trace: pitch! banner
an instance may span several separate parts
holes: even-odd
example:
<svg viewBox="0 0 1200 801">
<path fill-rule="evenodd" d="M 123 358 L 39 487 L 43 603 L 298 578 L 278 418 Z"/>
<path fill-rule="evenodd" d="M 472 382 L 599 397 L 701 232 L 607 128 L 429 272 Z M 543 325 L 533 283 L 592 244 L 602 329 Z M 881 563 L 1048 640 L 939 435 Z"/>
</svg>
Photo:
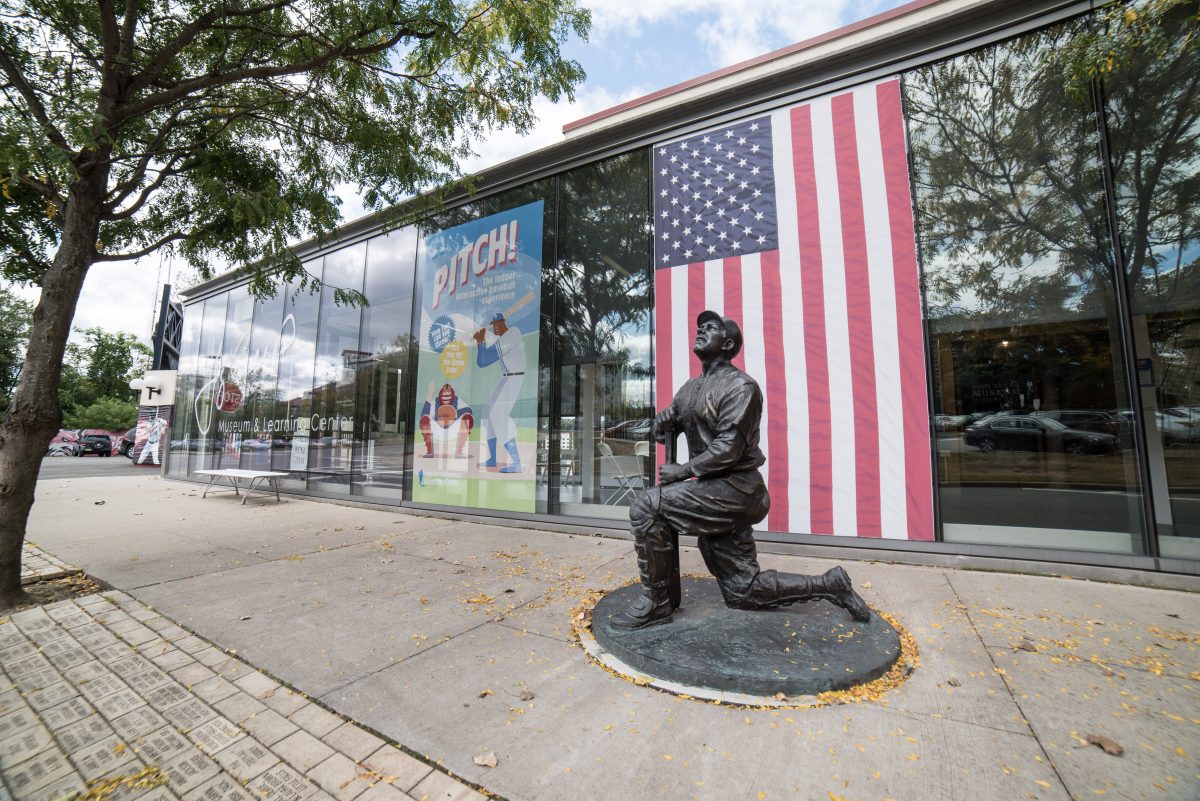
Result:
<svg viewBox="0 0 1200 801">
<path fill-rule="evenodd" d="M 418 271 L 421 313 L 419 329 L 413 496 L 413 501 L 479 508 L 536 512 L 537 406 L 543 205 L 542 200 L 432 234 L 425 239 Z"/>
<path fill-rule="evenodd" d="M 736 363 L 757 380 L 764 394 L 761 446 L 768 460 L 762 469 L 771 495 L 771 511 L 761 527 L 774 531 L 917 540 L 933 540 L 932 485 L 926 372 L 914 231 L 899 80 L 890 79 L 655 146 L 653 156 L 656 293 L 656 391 L 661 407 L 700 366 L 691 351 L 697 313 L 708 307 L 741 321 L 746 344 Z"/>
</svg>

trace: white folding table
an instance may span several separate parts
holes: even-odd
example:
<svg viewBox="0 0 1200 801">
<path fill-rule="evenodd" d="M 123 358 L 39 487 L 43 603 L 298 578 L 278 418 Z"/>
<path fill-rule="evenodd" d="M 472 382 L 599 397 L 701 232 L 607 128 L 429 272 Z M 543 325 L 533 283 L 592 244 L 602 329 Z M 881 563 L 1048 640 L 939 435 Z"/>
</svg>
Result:
<svg viewBox="0 0 1200 801">
<path fill-rule="evenodd" d="M 207 496 L 208 491 L 212 490 L 215 482 L 221 478 L 228 478 L 235 494 L 240 495 L 239 486 L 239 479 L 248 479 L 249 483 L 241 502 L 243 506 L 254 490 L 266 485 L 274 490 L 277 502 L 280 500 L 277 479 L 289 475 L 285 472 L 262 471 L 228 468 L 216 470 L 198 470 L 194 472 L 198 475 L 206 475 L 210 477 L 202 498 Z"/>
</svg>

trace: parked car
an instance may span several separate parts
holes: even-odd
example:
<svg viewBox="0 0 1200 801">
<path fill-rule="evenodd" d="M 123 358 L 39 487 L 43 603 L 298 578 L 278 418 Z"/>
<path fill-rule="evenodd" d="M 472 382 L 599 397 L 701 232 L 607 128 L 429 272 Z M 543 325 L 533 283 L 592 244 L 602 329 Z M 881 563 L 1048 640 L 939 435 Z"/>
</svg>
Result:
<svg viewBox="0 0 1200 801">
<path fill-rule="evenodd" d="M 78 442 L 70 441 L 51 442 L 47 451 L 46 456 L 52 457 L 77 456 L 81 455 L 82 447 Z"/>
<path fill-rule="evenodd" d="M 1118 451 L 1120 439 L 1110 434 L 1072 429 L 1057 420 L 1048 417 L 1027 415 L 1016 416 L 996 415 L 969 425 L 964 431 L 963 442 L 988 453 L 998 450 L 1015 450 L 1037 452 L 1062 452 L 1072 454 L 1108 454 Z"/>
<path fill-rule="evenodd" d="M 131 453 L 136 441 L 136 427 L 130 429 L 123 434 L 118 444 L 118 452 L 120 455 L 132 458 Z"/>
<path fill-rule="evenodd" d="M 80 452 L 75 455 L 79 456 L 83 456 L 90 453 L 94 453 L 99 456 L 103 457 L 107 457 L 111 456 L 113 451 L 112 438 L 106 434 L 84 434 L 80 441 L 82 447 Z"/>
<path fill-rule="evenodd" d="M 1103 411 L 1062 409 L 1063 410 L 1047 410 L 1034 412 L 1031 416 L 1054 419 L 1070 428 L 1105 433 L 1120 437 L 1121 427 L 1119 420 L 1112 414 Z"/>
</svg>

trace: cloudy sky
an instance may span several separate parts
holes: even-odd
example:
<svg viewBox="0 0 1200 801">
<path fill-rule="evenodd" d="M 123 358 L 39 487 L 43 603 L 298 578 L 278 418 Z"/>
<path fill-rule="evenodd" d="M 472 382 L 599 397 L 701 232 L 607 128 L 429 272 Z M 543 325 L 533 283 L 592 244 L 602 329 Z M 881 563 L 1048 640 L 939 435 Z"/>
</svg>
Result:
<svg viewBox="0 0 1200 801">
<path fill-rule="evenodd" d="M 593 11 L 593 29 L 588 42 L 572 41 L 567 47 L 568 55 L 583 64 L 588 76 L 572 103 L 537 103 L 538 124 L 527 136 L 502 133 L 476 145 L 477 156 L 463 166 L 466 171 L 487 167 L 562 139 L 562 125 L 614 105 L 865 18 L 902 4 L 901 0 L 756 0 L 730 3 L 726 0 L 579 0 Z M 150 343 L 151 323 L 162 283 L 170 280 L 178 289 L 192 278 L 181 261 L 155 255 L 134 263 L 101 263 L 91 269 L 73 322 L 76 328 L 98 326 L 111 331 L 126 331 Z M 347 188 L 342 205 L 344 219 L 348 221 L 364 214 L 352 188 Z M 37 289 L 17 288 L 27 299 L 36 299 Z"/>
</svg>

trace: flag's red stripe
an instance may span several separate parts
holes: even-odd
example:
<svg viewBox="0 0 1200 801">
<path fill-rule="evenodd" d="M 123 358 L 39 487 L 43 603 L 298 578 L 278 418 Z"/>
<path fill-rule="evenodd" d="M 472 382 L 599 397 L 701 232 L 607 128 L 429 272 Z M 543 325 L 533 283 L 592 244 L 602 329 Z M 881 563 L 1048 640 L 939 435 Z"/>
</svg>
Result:
<svg viewBox="0 0 1200 801">
<path fill-rule="evenodd" d="M 769 481 L 768 490 L 772 499 L 767 523 L 771 531 L 790 531 L 788 490 L 789 468 L 787 456 L 788 444 L 787 407 L 787 365 L 782 333 L 784 313 L 780 272 L 780 259 L 778 249 L 760 253 L 762 281 L 764 348 L 766 380 L 763 388 L 769 423 L 767 432 Z"/>
<path fill-rule="evenodd" d="M 917 262 L 899 81 L 889 81 L 878 86 L 876 90 L 891 235 L 891 245 L 894 269 L 903 422 L 907 497 L 908 538 L 912 540 L 931 540 L 935 537 L 932 504 L 932 470 L 930 449 L 928 397 Z"/>
<path fill-rule="evenodd" d="M 800 258 L 809 423 L 810 529 L 813 534 L 833 534 L 832 469 L 832 448 L 821 245 L 818 215 L 810 106 L 804 105 L 791 110 L 793 158 L 797 207 L 797 221 Z"/>
<path fill-rule="evenodd" d="M 854 418 L 857 534 L 861 537 L 881 537 L 879 430 L 875 372 L 874 341 L 866 235 L 858 154 L 853 94 L 849 93 L 831 98 L 836 169 L 839 192 L 846 290 L 847 316 Z"/>
<path fill-rule="evenodd" d="M 655 269 L 655 351 L 656 397 L 655 402 L 656 408 L 661 410 L 670 404 L 673 396 L 672 377 L 672 269 Z M 658 445 L 656 449 L 656 468 L 665 462 L 664 446 Z"/>
<path fill-rule="evenodd" d="M 730 257 L 723 260 L 723 284 L 725 297 L 723 315 L 732 318 L 741 325 L 743 324 L 742 277 L 741 257 Z M 744 371 L 745 367 L 744 348 L 733 361 L 734 365 Z"/>
<path fill-rule="evenodd" d="M 703 262 L 688 264 L 688 320 L 681 322 L 681 330 L 691 330 L 699 314 L 705 310 L 705 266 Z M 701 372 L 701 366 L 698 359 L 692 358 L 689 361 L 691 377 L 698 377 Z"/>
</svg>

